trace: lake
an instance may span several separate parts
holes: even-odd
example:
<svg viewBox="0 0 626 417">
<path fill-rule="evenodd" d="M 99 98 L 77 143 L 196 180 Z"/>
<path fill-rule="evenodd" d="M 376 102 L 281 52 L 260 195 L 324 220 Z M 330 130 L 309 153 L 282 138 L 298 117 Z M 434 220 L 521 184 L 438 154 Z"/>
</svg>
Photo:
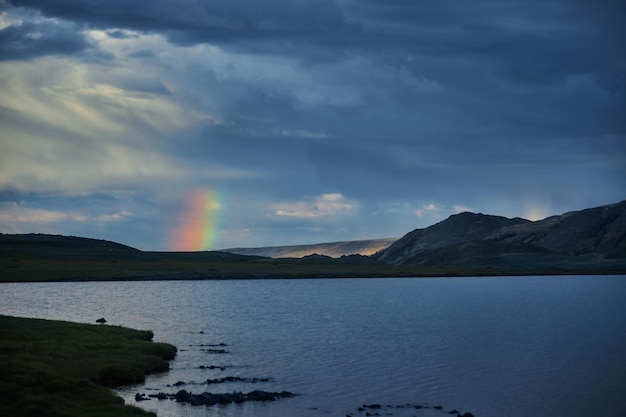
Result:
<svg viewBox="0 0 626 417">
<path fill-rule="evenodd" d="M 448 411 L 470 412 L 476 417 L 526 417 L 626 416 L 626 276 L 563 276 L 547 277 L 424 278 L 118 282 L 1 284 L 0 289 L 0 314 L 92 323 L 102 316 L 111 324 L 155 331 L 155 340 L 175 344 L 180 350 L 168 373 L 150 376 L 144 384 L 118 390 L 127 402 L 157 412 L 160 417 L 238 416 L 271 417 L 366 416 L 366 412 L 392 416 L 449 416 Z M 289 391 L 300 395 L 267 403 L 251 402 L 221 406 L 193 406 L 168 400 L 135 403 L 134 393 L 175 393 L 181 388 L 192 392 Z M 205 380 L 235 376 L 245 380 L 209 385 Z M 358 411 L 359 405 L 381 403 L 382 409 Z M 415 405 L 443 407 L 416 410 Z M 246 378 L 270 379 L 255 384 Z M 171 386 L 180 381 L 186 385 Z"/>
</svg>

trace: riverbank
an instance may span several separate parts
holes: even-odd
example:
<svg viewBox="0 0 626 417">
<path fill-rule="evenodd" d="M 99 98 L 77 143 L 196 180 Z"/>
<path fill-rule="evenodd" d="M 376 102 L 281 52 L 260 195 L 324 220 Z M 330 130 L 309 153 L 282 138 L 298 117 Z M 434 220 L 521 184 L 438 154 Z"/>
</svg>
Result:
<svg viewBox="0 0 626 417">
<path fill-rule="evenodd" d="M 143 331 L 114 326 L 81 324 L 68 322 L 0 316 L 0 392 L 4 393 L 0 404 L 0 415 L 13 416 L 62 417 L 110 417 L 155 416 L 138 408 L 124 405 L 123 400 L 112 392 L 109 388 L 143 381 L 146 374 L 167 371 L 169 367 L 168 361 L 176 356 L 176 348 L 170 344 L 152 342 L 153 335 L 151 331 Z"/>
</svg>

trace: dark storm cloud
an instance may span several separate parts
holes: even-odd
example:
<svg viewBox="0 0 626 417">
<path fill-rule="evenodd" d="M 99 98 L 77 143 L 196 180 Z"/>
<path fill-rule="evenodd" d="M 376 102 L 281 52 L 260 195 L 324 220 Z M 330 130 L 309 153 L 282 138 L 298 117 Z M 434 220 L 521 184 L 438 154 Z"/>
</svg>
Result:
<svg viewBox="0 0 626 417">
<path fill-rule="evenodd" d="M 191 0 L 146 2 L 121 0 L 84 2 L 71 0 L 63 0 L 52 2 L 33 0 L 13 0 L 14 5 L 39 10 L 47 16 L 78 22 L 97 28 L 124 28 L 142 31 L 150 31 L 171 33 L 173 39 L 186 43 L 199 43 L 242 38 L 262 38 L 293 35 L 330 30 L 341 25 L 341 13 L 332 0 L 297 0 L 286 2 L 279 0 L 252 2 L 244 0 L 237 0 L 226 2 L 207 2 Z"/>
<path fill-rule="evenodd" d="M 112 37 L 129 36 L 118 28 L 166 34 L 171 42 L 182 44 L 212 43 L 259 53 L 296 56 L 303 60 L 339 59 L 348 51 L 359 53 L 375 53 L 392 60 L 399 55 L 418 57 L 414 65 L 420 68 L 431 58 L 446 58 L 455 63 L 461 61 L 480 62 L 481 69 L 514 84 L 541 86 L 563 83 L 568 75 L 602 72 L 604 79 L 614 80 L 624 68 L 618 52 L 624 52 L 625 34 L 617 32 L 624 6 L 622 2 L 609 0 L 597 2 L 530 1 L 512 0 L 502 2 L 478 1 L 468 5 L 464 2 L 453 0 L 434 2 L 360 0 L 336 2 L 329 0 L 287 2 L 280 0 L 252 2 L 241 0 L 225 2 L 193 1 L 157 1 L 149 2 L 120 0 L 84 2 L 73 0 L 50 1 L 40 0 L 13 0 L 12 4 L 41 11 L 46 16 L 60 18 L 93 28 L 108 29 Z"/>
<path fill-rule="evenodd" d="M 151 50 L 147 49 L 141 49 L 143 50 L 136 51 L 129 54 L 128 55 L 129 57 L 136 58 L 150 59 L 155 57 L 155 52 Z"/>
<path fill-rule="evenodd" d="M 13 136 L 5 136 L 6 143 L 33 161 L 48 160 L 51 152 L 59 161 L 21 169 L 19 178 L 5 167 L 7 179 L 20 190 L 30 188 L 34 168 L 42 178 L 54 177 L 61 191 L 79 188 L 87 192 L 118 187 L 158 195 L 159 215 L 134 216 L 133 226 L 143 242 L 150 242 L 165 218 L 173 218 L 187 188 L 226 190 L 223 206 L 225 246 L 247 246 L 255 238 L 255 244 L 324 241 L 323 234 L 310 235 L 317 227 L 334 240 L 351 239 L 358 228 L 364 238 L 401 234 L 467 208 L 506 216 L 523 216 L 535 203 L 543 208 L 534 217 L 623 200 L 623 178 L 626 167 L 626 109 L 624 97 L 626 26 L 623 0 L 475 0 L 418 1 L 414 0 L 273 0 L 266 1 L 154 0 L 12 0 L 0 4 L 2 11 L 0 48 L 2 59 L 0 117 Z M 16 215 L 23 209 L 34 220 L 74 219 L 112 221 L 127 226 L 128 213 L 140 213 L 151 204 L 127 201 L 125 209 L 116 210 L 114 200 L 103 213 L 94 206 L 82 214 L 64 216 L 52 197 L 33 206 L 10 205 Z M 76 161 L 74 141 L 87 141 L 92 157 L 65 182 L 67 160 Z M 44 55 L 64 55 L 68 59 L 31 60 Z M 108 62 L 85 59 L 108 55 Z M 35 204 L 35 195 L 23 194 Z"/>
<path fill-rule="evenodd" d="M 137 77 L 126 78 L 115 81 L 116 86 L 130 92 L 131 91 L 142 93 L 146 93 L 158 95 L 170 95 L 171 93 L 165 85 L 158 80 L 145 77 L 135 76 Z"/>
<path fill-rule="evenodd" d="M 72 25 L 44 22 L 38 23 L 26 22 L 20 24 L 8 26 L 0 31 L 0 60 L 26 60 L 49 55 L 76 55 L 93 47 Z"/>
<path fill-rule="evenodd" d="M 108 30 L 107 33 L 108 36 L 115 39 L 130 39 L 137 38 L 137 35 L 133 33 L 129 33 L 128 31 L 117 29 L 113 29 L 115 30 Z"/>
</svg>

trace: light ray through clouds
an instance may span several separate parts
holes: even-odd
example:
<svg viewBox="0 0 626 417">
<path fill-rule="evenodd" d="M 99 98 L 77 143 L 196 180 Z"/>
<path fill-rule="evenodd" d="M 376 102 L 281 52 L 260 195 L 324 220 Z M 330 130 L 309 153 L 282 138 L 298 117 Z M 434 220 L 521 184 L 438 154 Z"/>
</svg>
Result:
<svg viewBox="0 0 626 417">
<path fill-rule="evenodd" d="M 625 75 L 626 15 L 622 0 L 596 2 L 503 0 L 495 8 L 493 2 L 317 0 L 305 2 L 237 0 L 233 2 L 156 0 L 152 1 L 0 0 L 0 233 L 42 232 L 79 235 L 114 240 L 144 249 L 181 250 L 289 244 L 399 236 L 465 210 L 513 217 L 538 218 L 624 200 L 626 170 Z"/>
</svg>

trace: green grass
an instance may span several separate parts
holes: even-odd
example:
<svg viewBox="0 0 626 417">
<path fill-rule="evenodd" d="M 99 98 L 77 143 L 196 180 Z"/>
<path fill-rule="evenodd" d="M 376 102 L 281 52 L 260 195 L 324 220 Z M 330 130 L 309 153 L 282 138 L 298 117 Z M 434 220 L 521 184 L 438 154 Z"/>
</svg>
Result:
<svg viewBox="0 0 626 417">
<path fill-rule="evenodd" d="M 108 388 L 143 381 L 147 373 L 168 371 L 168 360 L 174 359 L 176 348 L 168 344 L 151 342 L 153 335 L 151 331 L 140 331 L 114 326 L 81 324 L 57 321 L 0 316 L 0 391 L 3 397 L 0 401 L 0 416 L 72 417 L 155 416 L 138 408 L 124 405 L 123 401 Z"/>
</svg>

